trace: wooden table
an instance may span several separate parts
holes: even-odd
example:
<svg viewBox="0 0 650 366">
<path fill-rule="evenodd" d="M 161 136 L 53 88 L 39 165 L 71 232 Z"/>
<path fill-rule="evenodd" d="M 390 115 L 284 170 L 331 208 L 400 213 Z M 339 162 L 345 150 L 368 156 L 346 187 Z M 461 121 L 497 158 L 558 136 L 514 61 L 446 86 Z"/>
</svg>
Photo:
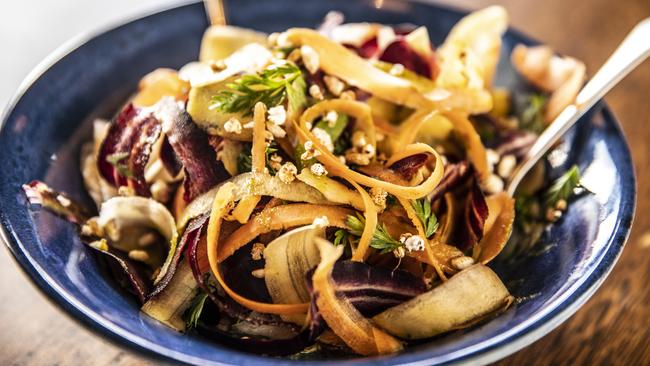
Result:
<svg viewBox="0 0 650 366">
<path fill-rule="evenodd" d="M 630 239 L 616 267 L 599 291 L 570 319 L 547 336 L 500 362 L 504 365 L 542 365 L 575 364 L 604 365 L 618 364 L 641 365 L 650 363 L 650 291 L 646 284 L 650 276 L 650 215 L 650 201 L 645 200 L 650 194 L 650 62 L 646 62 L 611 92 L 606 99 L 622 123 L 631 147 L 637 173 L 639 202 L 635 221 Z M 0 364 L 31 365 L 82 364 L 105 365 L 137 365 L 154 363 L 144 357 L 110 344 L 77 324 L 52 305 L 31 286 L 15 266 L 5 250 L 0 250 Z M 600 0 L 578 1 L 554 0 L 541 1 L 523 0 L 495 1 L 504 5 L 510 13 L 512 25 L 551 45 L 559 51 L 585 61 L 589 70 L 596 70 L 629 30 L 640 20 L 650 15 L 650 0 Z M 485 0 L 448 0 L 443 2 L 470 9 L 481 7 L 496 2 Z"/>
</svg>

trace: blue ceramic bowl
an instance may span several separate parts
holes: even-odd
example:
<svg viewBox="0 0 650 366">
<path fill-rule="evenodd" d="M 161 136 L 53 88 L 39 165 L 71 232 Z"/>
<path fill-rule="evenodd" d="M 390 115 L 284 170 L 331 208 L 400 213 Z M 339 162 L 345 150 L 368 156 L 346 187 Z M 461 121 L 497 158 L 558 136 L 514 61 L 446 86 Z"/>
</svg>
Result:
<svg viewBox="0 0 650 366">
<path fill-rule="evenodd" d="M 91 120 L 97 117 L 109 117 L 135 88 L 140 77 L 157 67 L 178 67 L 197 58 L 200 38 L 207 25 L 202 5 L 197 3 L 168 10 L 130 22 L 61 50 L 44 62 L 27 80 L 5 113 L 0 138 L 0 220 L 3 239 L 20 266 L 48 297 L 85 325 L 122 345 L 177 361 L 200 364 L 280 364 L 294 362 L 239 352 L 197 337 L 179 334 L 140 313 L 136 302 L 124 293 L 100 270 L 94 257 L 83 247 L 71 225 L 38 208 L 30 208 L 20 188 L 21 184 L 38 178 L 78 199 L 87 200 L 77 164 L 81 142 L 90 138 Z M 621 252 L 630 229 L 635 205 L 635 180 L 629 152 L 619 126 L 607 107 L 601 104 L 573 130 L 560 150 L 558 172 L 575 162 L 583 169 L 586 183 L 595 193 L 581 198 L 572 204 L 564 218 L 544 234 L 538 251 L 516 266 L 494 266 L 514 294 L 523 299 L 498 318 L 474 328 L 440 337 L 409 349 L 398 355 L 343 361 L 356 364 L 448 363 L 467 362 L 486 363 L 508 355 L 545 335 L 576 311 L 594 292 L 607 276 Z M 440 44 L 448 30 L 462 17 L 462 12 L 416 2 L 387 1 L 383 10 L 374 9 L 372 1 L 352 0 L 319 1 L 299 0 L 239 0 L 230 2 L 230 23 L 271 32 L 294 26 L 316 26 L 329 9 L 341 10 L 349 21 L 369 21 L 394 24 L 407 22 L 427 26 L 435 44 Z M 509 65 L 508 56 L 514 44 L 533 42 L 515 31 L 506 33 L 497 84 L 515 88 L 524 87 Z"/>
</svg>

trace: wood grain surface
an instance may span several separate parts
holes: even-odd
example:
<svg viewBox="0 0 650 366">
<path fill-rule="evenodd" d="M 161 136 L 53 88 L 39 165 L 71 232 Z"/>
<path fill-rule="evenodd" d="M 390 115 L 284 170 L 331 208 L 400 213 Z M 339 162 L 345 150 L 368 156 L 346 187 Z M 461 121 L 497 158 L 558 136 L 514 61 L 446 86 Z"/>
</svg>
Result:
<svg viewBox="0 0 650 366">
<path fill-rule="evenodd" d="M 638 180 L 638 201 L 637 212 L 630 239 L 616 267 L 598 292 L 571 318 L 547 336 L 498 363 L 504 365 L 650 365 L 650 291 L 647 285 L 650 275 L 650 201 L 644 201 L 650 194 L 650 62 L 645 62 L 608 95 L 606 100 L 622 123 L 632 151 Z M 0 365 L 138 365 L 160 363 L 109 343 L 73 321 L 44 298 L 22 275 L 5 250 L 0 250 Z M 551 0 L 543 1 L 521 0 L 489 1 L 483 0 L 437 1 L 468 9 L 474 9 L 498 2 L 509 10 L 512 25 L 552 46 L 558 51 L 578 58 L 586 62 L 588 69 L 592 72 L 600 66 L 635 23 L 650 15 L 650 0 Z"/>
</svg>

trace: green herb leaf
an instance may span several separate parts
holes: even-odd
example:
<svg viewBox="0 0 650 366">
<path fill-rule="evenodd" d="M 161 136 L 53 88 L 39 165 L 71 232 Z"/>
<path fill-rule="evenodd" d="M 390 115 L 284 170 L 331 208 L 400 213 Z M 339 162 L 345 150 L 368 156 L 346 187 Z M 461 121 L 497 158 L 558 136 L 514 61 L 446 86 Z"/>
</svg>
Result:
<svg viewBox="0 0 650 366">
<path fill-rule="evenodd" d="M 329 121 L 321 119 L 315 124 L 314 128 L 320 128 L 329 134 L 334 145 L 334 149 L 333 153 L 336 155 L 342 155 L 351 145 L 350 140 L 350 136 L 346 129 L 349 121 L 349 117 L 343 114 L 339 114 L 335 123 L 330 126 Z M 296 165 L 299 172 L 305 167 L 310 166 L 318 160 L 314 158 L 307 161 L 304 161 L 300 158 L 305 151 L 303 144 L 298 143 L 295 148 L 295 154 L 294 158 L 297 163 Z"/>
<path fill-rule="evenodd" d="M 197 325 L 202 312 L 204 307 L 205 302 L 208 297 L 208 293 L 202 292 L 196 296 L 187 312 L 185 313 L 186 325 L 188 329 L 195 328 Z"/>
<path fill-rule="evenodd" d="M 106 161 L 117 169 L 118 173 L 122 176 L 128 178 L 133 177 L 133 173 L 125 162 L 124 160 L 128 158 L 130 154 L 127 152 L 117 152 L 112 154 L 111 154 L 106 157 Z"/>
<path fill-rule="evenodd" d="M 252 171 L 252 157 L 251 153 L 252 145 L 251 143 L 244 143 L 242 146 L 242 151 L 237 157 L 237 165 L 238 173 L 240 174 Z M 272 154 L 278 151 L 273 141 L 270 146 L 267 146 L 265 151 L 267 164 L 267 169 L 269 169 L 269 173 L 273 175 L 277 172 L 268 164 L 269 159 Z"/>
<path fill-rule="evenodd" d="M 431 209 L 431 201 L 425 198 L 412 201 L 412 205 L 414 209 L 424 228 L 427 239 L 436 232 L 439 226 L 437 218 Z"/>
<path fill-rule="evenodd" d="M 334 144 L 339 139 L 346 128 L 348 124 L 349 120 L 348 116 L 344 114 L 338 114 L 336 121 L 330 125 L 330 121 L 325 120 L 324 118 L 320 120 L 315 124 L 315 128 L 319 128 L 323 130 L 329 134 Z"/>
<path fill-rule="evenodd" d="M 299 115 L 307 104 L 307 100 L 306 96 L 307 86 L 304 77 L 298 77 L 286 87 L 286 91 L 288 102 L 289 109 L 290 113 L 298 114 Z"/>
<path fill-rule="evenodd" d="M 218 110 L 227 113 L 237 113 L 242 112 L 246 116 L 251 115 L 255 104 L 262 102 L 269 108 L 278 105 L 284 101 L 288 94 L 290 95 L 290 103 L 292 108 L 304 104 L 306 84 L 302 76 L 302 71 L 294 64 L 288 63 L 276 67 L 268 68 L 258 74 L 252 74 L 244 75 L 232 83 L 226 85 L 227 89 L 221 91 L 212 98 L 213 106 Z"/>
<path fill-rule="evenodd" d="M 575 165 L 570 168 L 570 169 L 557 179 L 553 183 L 549 188 L 545 194 L 546 207 L 554 207 L 559 200 L 568 200 L 574 193 L 574 189 L 580 187 L 580 181 L 581 177 L 579 168 Z"/>
<path fill-rule="evenodd" d="M 539 219 L 539 197 L 521 194 L 517 194 L 515 198 L 515 225 L 520 228 L 523 228 L 527 225 Z"/>
<path fill-rule="evenodd" d="M 381 254 L 388 253 L 403 246 L 404 244 L 390 236 L 384 224 L 379 224 L 376 228 L 371 241 L 370 246 L 379 250 Z M 350 234 L 357 237 L 361 236 L 365 227 L 365 219 L 361 214 L 357 213 L 355 218 L 355 216 L 348 215 L 346 222 L 348 226 Z"/>
<path fill-rule="evenodd" d="M 335 246 L 344 245 L 348 242 L 349 233 L 346 230 L 340 229 L 334 233 L 334 241 L 333 243 Z"/>
<path fill-rule="evenodd" d="M 544 128 L 544 118 L 543 120 L 544 111 L 548 98 L 542 94 L 532 94 L 529 98 L 527 107 L 522 113 L 520 117 L 520 128 L 536 133 L 542 132 Z"/>
</svg>

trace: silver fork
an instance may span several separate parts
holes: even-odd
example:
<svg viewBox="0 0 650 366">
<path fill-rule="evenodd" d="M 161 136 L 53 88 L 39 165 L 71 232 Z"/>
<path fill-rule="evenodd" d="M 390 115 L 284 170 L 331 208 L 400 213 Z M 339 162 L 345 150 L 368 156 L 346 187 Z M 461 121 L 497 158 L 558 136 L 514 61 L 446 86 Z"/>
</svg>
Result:
<svg viewBox="0 0 650 366">
<path fill-rule="evenodd" d="M 539 137 L 515 169 L 507 182 L 506 191 L 509 196 L 513 197 L 520 183 L 533 166 L 545 155 L 566 132 L 608 92 L 622 79 L 634 69 L 650 55 L 650 18 L 647 18 L 636 25 L 614 52 L 593 77 L 581 90 L 577 96 L 574 104 L 566 107 L 544 131 Z"/>
</svg>

